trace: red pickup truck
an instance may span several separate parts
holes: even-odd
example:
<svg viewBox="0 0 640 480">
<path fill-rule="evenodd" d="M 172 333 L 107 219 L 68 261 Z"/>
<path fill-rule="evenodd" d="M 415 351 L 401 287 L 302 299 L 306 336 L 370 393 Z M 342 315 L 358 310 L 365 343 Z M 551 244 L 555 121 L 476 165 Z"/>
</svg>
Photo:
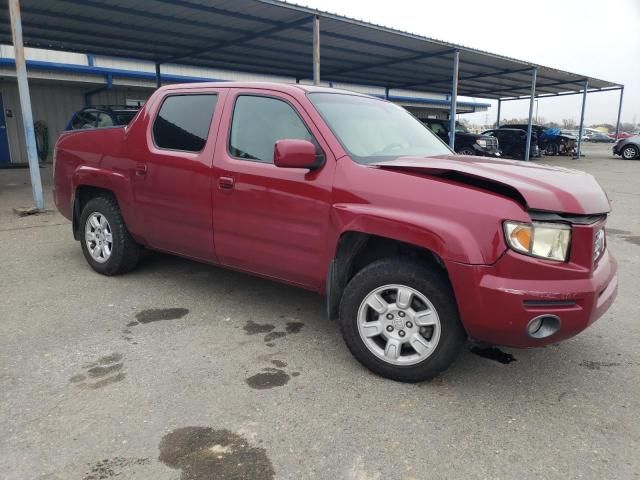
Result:
<svg viewBox="0 0 640 480">
<path fill-rule="evenodd" d="M 248 83 L 206 83 L 160 87 L 128 126 L 65 132 L 56 143 L 54 201 L 63 215 L 72 220 L 73 233 L 92 269 L 111 276 L 134 269 L 142 247 L 163 251 L 289 283 L 325 294 L 328 317 L 337 318 L 346 343 L 357 360 L 376 373 L 400 381 L 418 381 L 436 376 L 451 364 L 467 338 L 512 347 L 535 347 L 569 338 L 586 328 L 608 309 L 617 294 L 617 266 L 605 242 L 605 224 L 611 204 L 593 176 L 576 171 L 522 162 L 455 155 L 438 137 L 401 107 L 377 98 L 334 89 L 296 85 Z"/>
</svg>

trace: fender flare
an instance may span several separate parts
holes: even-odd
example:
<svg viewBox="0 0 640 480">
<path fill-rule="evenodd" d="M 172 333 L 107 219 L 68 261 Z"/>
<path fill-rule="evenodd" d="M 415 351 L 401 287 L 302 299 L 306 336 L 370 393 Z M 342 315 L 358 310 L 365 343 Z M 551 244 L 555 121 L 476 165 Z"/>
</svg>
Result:
<svg viewBox="0 0 640 480">
<path fill-rule="evenodd" d="M 112 170 L 108 170 L 86 165 L 82 165 L 75 170 L 72 179 L 72 209 L 75 218 L 81 214 L 79 206 L 77 193 L 79 188 L 84 187 L 93 187 L 111 191 L 115 197 L 127 227 L 132 230 L 135 228 L 134 216 L 132 210 L 132 188 L 131 183 L 127 175 L 123 172 Z M 74 219 L 74 234 L 75 234 L 77 225 Z"/>
</svg>

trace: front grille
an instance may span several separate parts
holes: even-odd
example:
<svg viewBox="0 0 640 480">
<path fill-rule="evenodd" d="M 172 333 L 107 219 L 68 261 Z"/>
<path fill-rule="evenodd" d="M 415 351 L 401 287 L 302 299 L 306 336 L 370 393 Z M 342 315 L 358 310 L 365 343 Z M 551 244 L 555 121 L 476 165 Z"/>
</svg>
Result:
<svg viewBox="0 0 640 480">
<path fill-rule="evenodd" d="M 499 147 L 498 139 L 494 137 L 491 136 L 487 136 L 482 138 L 486 141 L 487 149 L 493 150 L 497 150 Z"/>
</svg>

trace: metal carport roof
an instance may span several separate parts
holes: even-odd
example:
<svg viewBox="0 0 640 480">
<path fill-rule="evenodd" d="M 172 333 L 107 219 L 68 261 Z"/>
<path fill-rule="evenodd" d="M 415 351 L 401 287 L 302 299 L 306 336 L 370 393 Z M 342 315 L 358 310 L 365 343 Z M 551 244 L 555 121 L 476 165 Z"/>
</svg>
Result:
<svg viewBox="0 0 640 480">
<path fill-rule="evenodd" d="M 176 63 L 296 77 L 302 79 L 312 79 L 313 19 L 318 15 L 321 20 L 322 81 L 362 84 L 437 93 L 451 93 L 452 60 L 455 50 L 459 52 L 458 95 L 497 99 L 530 96 L 532 67 L 537 67 L 536 96 L 564 94 L 581 91 L 587 79 L 590 92 L 622 88 L 619 84 L 543 66 L 372 24 L 275 0 L 138 0 L 134 2 L 122 0 L 21 0 L 24 42 L 25 46 L 149 60 L 158 63 Z M 0 43 L 11 43 L 11 30 L 8 10 L 0 12 Z"/>
<path fill-rule="evenodd" d="M 23 46 L 154 61 L 156 65 L 156 79 L 160 85 L 162 63 L 182 64 L 308 79 L 385 87 L 387 96 L 390 89 L 450 94 L 450 147 L 455 145 L 455 114 L 458 95 L 498 99 L 498 124 L 501 101 L 529 97 L 529 121 L 524 159 L 528 161 L 532 128 L 533 97 L 583 94 L 580 128 L 582 132 L 587 91 L 621 90 L 617 123 L 619 127 L 623 85 L 568 72 L 388 28 L 309 8 L 273 0 L 79 0 L 7 0 L 9 9 L 0 11 L 0 43 L 12 43 L 15 35 L 16 72 L 35 203 L 38 210 L 44 209 Z M 578 138 L 577 158 L 580 157 L 581 133 Z"/>
</svg>

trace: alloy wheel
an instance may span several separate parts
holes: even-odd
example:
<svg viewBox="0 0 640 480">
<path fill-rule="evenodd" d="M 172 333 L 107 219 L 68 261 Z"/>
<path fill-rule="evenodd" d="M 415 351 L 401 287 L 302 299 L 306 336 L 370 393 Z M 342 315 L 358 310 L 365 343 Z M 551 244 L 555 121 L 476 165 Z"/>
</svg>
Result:
<svg viewBox="0 0 640 480">
<path fill-rule="evenodd" d="M 101 263 L 107 262 L 111 255 L 113 248 L 113 236 L 111 227 L 104 215 L 98 212 L 94 212 L 89 215 L 85 225 L 85 239 L 86 245 L 91 256 L 96 262 Z"/>
<path fill-rule="evenodd" d="M 368 350 L 383 361 L 396 365 L 414 365 L 428 358 L 435 350 L 439 342 L 441 331 L 441 323 L 435 307 L 423 294 L 408 286 L 396 284 L 392 284 L 379 287 L 367 294 L 359 307 L 357 320 L 360 336 Z"/>
<path fill-rule="evenodd" d="M 636 149 L 632 146 L 628 146 L 623 149 L 622 156 L 625 159 L 631 159 L 635 158 L 636 154 Z"/>
</svg>

